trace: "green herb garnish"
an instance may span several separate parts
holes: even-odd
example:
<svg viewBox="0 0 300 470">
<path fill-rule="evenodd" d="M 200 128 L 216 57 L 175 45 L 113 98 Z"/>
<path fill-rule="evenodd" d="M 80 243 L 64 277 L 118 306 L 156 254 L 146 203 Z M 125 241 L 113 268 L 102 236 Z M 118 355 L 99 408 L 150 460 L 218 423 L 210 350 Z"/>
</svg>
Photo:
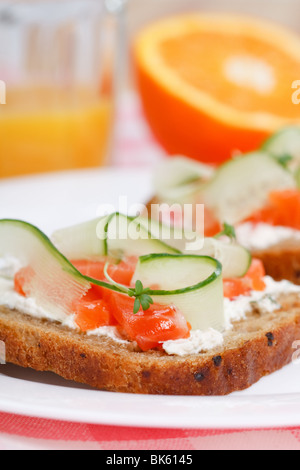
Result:
<svg viewBox="0 0 300 470">
<path fill-rule="evenodd" d="M 135 285 L 135 289 L 128 289 L 133 293 L 129 294 L 131 297 L 135 297 L 135 300 L 133 313 L 136 314 L 140 310 L 141 306 L 144 312 L 149 309 L 150 305 L 154 303 L 153 300 L 149 294 L 150 290 L 149 288 L 144 289 L 142 282 L 138 280 Z"/>
<path fill-rule="evenodd" d="M 284 154 L 278 158 L 278 163 L 286 169 L 287 167 L 288 169 L 288 165 L 293 159 L 293 157 L 289 154 Z"/>
<path fill-rule="evenodd" d="M 109 276 L 108 271 L 109 263 L 105 263 L 104 272 L 105 276 L 110 283 L 116 287 L 117 287 L 119 292 L 126 294 L 130 297 L 134 297 L 135 299 L 133 311 L 134 315 L 138 313 L 141 307 L 145 311 L 149 309 L 151 304 L 155 303 L 150 295 L 149 296 L 150 289 L 148 288 L 145 289 L 141 281 L 139 280 L 136 281 L 135 288 L 129 288 L 123 285 L 116 282 Z"/>
<path fill-rule="evenodd" d="M 232 240 L 236 240 L 236 232 L 234 227 L 233 226 L 226 223 L 224 223 L 223 230 L 214 237 L 215 238 L 219 238 L 223 236 L 226 236 Z"/>
</svg>

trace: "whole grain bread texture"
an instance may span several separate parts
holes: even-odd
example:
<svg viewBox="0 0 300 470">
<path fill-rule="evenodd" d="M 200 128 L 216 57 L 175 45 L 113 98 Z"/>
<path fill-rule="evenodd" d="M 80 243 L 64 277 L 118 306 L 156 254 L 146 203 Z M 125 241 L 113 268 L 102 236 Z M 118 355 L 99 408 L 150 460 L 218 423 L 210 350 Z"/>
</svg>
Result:
<svg viewBox="0 0 300 470">
<path fill-rule="evenodd" d="M 244 320 L 234 323 L 233 328 L 225 333 L 223 345 L 208 352 L 182 357 L 169 355 L 162 351 L 142 352 L 134 342 L 118 343 L 108 337 L 91 336 L 62 326 L 58 323 L 33 318 L 19 312 L 0 307 L 0 340 L 6 343 L 6 362 L 41 371 L 51 371 L 66 379 L 85 384 L 100 390 L 129 393 L 148 394 L 218 396 L 246 389 L 262 378 L 280 369 L 291 361 L 294 352 L 293 343 L 300 339 L 300 295 L 290 294 L 280 298 L 280 309 L 272 313 L 265 313 L 254 306 L 252 310 Z"/>
<path fill-rule="evenodd" d="M 267 275 L 271 277 L 276 281 L 287 280 L 296 285 L 300 285 L 300 241 L 293 239 L 282 241 L 275 245 L 270 246 L 270 247 L 258 250 L 256 249 L 250 250 L 253 257 L 259 259 L 263 262 Z M 148 203 L 146 207 L 147 211 L 144 215 L 148 214 L 155 218 L 159 217 L 154 207 L 160 204 L 159 199 L 153 198 Z"/>
</svg>

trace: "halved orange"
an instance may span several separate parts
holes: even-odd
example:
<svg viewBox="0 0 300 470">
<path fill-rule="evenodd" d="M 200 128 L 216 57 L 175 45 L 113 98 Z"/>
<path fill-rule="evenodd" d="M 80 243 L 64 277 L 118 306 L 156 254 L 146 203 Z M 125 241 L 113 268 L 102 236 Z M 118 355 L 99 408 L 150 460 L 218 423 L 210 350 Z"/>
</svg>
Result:
<svg viewBox="0 0 300 470">
<path fill-rule="evenodd" d="M 176 17 L 161 21 L 147 27 L 139 33 L 134 44 L 134 61 L 138 86 L 147 119 L 158 140 L 170 154 L 182 154 L 203 161 L 218 164 L 228 159 L 237 151 L 245 152 L 255 149 L 271 134 L 280 128 L 291 123 L 300 125 L 300 107 L 292 103 L 293 92 L 292 85 L 300 76 L 300 37 L 278 25 L 252 18 L 235 16 L 206 14 L 194 14 Z"/>
</svg>

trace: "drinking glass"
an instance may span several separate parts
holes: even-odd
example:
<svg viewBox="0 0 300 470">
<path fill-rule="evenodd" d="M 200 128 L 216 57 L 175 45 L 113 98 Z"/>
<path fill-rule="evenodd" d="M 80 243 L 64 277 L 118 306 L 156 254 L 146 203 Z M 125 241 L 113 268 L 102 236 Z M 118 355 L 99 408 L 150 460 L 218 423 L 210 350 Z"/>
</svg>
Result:
<svg viewBox="0 0 300 470">
<path fill-rule="evenodd" d="M 24 174 L 63 170 L 104 165 L 109 161 L 109 151 L 114 119 L 115 77 L 116 64 L 119 48 L 118 38 L 119 16 L 123 6 L 124 0 L 40 0 L 12 1 L 0 2 L 0 178 Z"/>
</svg>

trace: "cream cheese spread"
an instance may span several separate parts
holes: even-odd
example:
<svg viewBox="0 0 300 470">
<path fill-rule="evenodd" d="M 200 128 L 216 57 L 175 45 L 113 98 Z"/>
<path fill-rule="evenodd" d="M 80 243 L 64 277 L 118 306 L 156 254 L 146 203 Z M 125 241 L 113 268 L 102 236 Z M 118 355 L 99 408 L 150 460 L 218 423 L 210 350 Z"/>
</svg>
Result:
<svg viewBox="0 0 300 470">
<path fill-rule="evenodd" d="M 256 304 L 260 310 L 267 313 L 271 313 L 281 308 L 277 298 L 282 294 L 296 293 L 300 293 L 300 286 L 297 286 L 287 281 L 276 282 L 271 277 L 267 276 L 263 279 L 266 285 L 265 291 L 252 291 L 250 295 L 246 296 L 240 296 L 232 301 L 228 299 L 224 299 L 225 309 L 226 329 L 232 329 L 232 323 L 238 321 L 243 320 L 248 312 L 253 308 L 253 304 Z"/>
<path fill-rule="evenodd" d="M 240 225 L 236 227 L 236 231 L 237 239 L 238 243 L 250 250 L 261 250 L 266 249 L 279 243 L 284 241 L 291 240 L 300 240 L 300 231 L 291 228 L 278 226 L 273 226 L 265 223 L 253 224 L 249 222 Z"/>
<path fill-rule="evenodd" d="M 8 278 L 12 279 L 17 271 L 19 271 L 22 267 L 22 266 L 19 261 L 15 258 L 10 256 L 7 256 L 0 258 L 0 277 Z"/>
<path fill-rule="evenodd" d="M 191 331 L 189 338 L 163 342 L 163 348 L 167 354 L 172 355 L 184 356 L 188 355 L 197 354 L 208 351 L 223 344 L 224 340 L 223 334 L 214 329 L 210 329 L 206 331 L 194 330 L 196 331 Z"/>
<path fill-rule="evenodd" d="M 68 320 L 66 314 L 63 318 L 60 314 L 59 318 L 37 305 L 36 301 L 32 298 L 26 298 L 18 294 L 14 289 L 14 283 L 12 280 L 4 278 L 0 278 L 0 304 L 12 310 L 17 310 L 28 315 L 32 316 L 36 318 L 43 318 L 63 323 Z"/>
</svg>

